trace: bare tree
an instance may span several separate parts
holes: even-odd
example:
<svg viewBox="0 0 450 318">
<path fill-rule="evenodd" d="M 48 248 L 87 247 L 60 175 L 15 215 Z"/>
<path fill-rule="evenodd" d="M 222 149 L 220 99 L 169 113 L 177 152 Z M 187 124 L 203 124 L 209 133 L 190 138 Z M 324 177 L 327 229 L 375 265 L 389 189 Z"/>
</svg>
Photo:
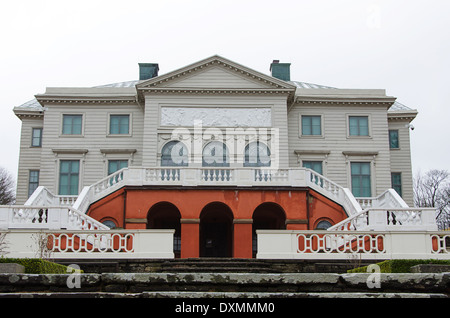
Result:
<svg viewBox="0 0 450 318">
<path fill-rule="evenodd" d="M 438 170 L 434 169 L 429 171 L 423 175 L 419 172 L 414 179 L 414 204 L 418 207 L 434 207 L 437 211 L 436 219 L 439 229 L 446 229 L 450 227 L 450 175 L 448 171 L 444 170 Z"/>
<path fill-rule="evenodd" d="M 36 253 L 36 257 L 41 259 L 45 259 L 47 260 L 51 258 L 52 252 L 51 245 L 52 247 L 52 241 L 48 234 L 44 232 L 40 231 L 40 232 L 33 234 L 32 237 L 36 245 L 37 249 Z"/>
<path fill-rule="evenodd" d="M 15 202 L 15 183 L 13 178 L 9 172 L 5 169 L 1 167 L 0 168 L 0 205 L 5 205 L 14 204 Z"/>
<path fill-rule="evenodd" d="M 6 251 L 9 245 L 9 244 L 6 239 L 6 237 L 7 233 L 5 232 L 1 233 L 0 234 L 0 257 L 2 257 L 9 252 Z"/>
</svg>

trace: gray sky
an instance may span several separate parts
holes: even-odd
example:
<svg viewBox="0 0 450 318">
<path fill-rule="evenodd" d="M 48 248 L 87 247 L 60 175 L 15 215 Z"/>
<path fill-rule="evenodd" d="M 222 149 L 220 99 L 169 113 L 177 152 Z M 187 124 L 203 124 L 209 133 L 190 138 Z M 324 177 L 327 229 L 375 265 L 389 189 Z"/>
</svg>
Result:
<svg viewBox="0 0 450 318">
<path fill-rule="evenodd" d="M 447 87 L 450 70 L 450 0 L 417 1 L 383 0 L 280 0 L 276 1 L 220 0 L 101 1 L 93 0 L 63 1 L 59 0 L 37 1 L 24 0 L 3 2 L 0 6 L 0 32 L 2 47 L 0 51 L 0 79 L 1 83 L 0 122 L 1 148 L 0 165 L 16 176 L 20 141 L 20 122 L 11 109 L 28 101 L 47 87 L 63 86 L 92 86 L 138 79 L 138 62 L 159 62 L 160 75 L 216 54 L 269 75 L 269 65 L 273 59 L 291 63 L 291 79 L 341 88 L 381 88 L 407 106 L 420 111 L 411 134 L 413 170 L 424 172 L 433 168 L 450 170 L 450 147 L 448 142 L 450 125 L 450 91 Z"/>
</svg>

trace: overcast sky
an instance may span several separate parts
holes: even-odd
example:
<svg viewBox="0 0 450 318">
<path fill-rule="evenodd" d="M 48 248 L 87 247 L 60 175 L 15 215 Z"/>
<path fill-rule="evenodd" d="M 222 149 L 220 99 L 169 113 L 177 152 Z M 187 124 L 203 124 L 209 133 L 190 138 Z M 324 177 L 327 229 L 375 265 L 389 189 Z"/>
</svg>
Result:
<svg viewBox="0 0 450 318">
<path fill-rule="evenodd" d="M 18 160 L 21 122 L 13 113 L 12 109 L 34 98 L 35 94 L 43 93 L 47 87 L 92 86 L 138 79 L 138 62 L 159 62 L 160 75 L 217 54 L 268 75 L 272 59 L 291 63 L 291 79 L 341 88 L 385 88 L 388 95 L 397 97 L 400 102 L 420 112 L 414 122 L 415 130 L 411 132 L 413 168 L 414 172 L 436 168 L 450 170 L 450 147 L 449 143 L 450 115 L 450 61 L 450 0 L 419 1 L 383 0 L 315 0 L 275 1 L 219 0 L 102 1 L 91 0 L 65 1 L 60 0 L 38 1 L 23 0 L 2 2 L 0 9 L 0 32 L 2 47 L 0 51 L 0 85 L 1 89 L 0 116 L 1 151 L 0 164 L 16 176 Z"/>
</svg>

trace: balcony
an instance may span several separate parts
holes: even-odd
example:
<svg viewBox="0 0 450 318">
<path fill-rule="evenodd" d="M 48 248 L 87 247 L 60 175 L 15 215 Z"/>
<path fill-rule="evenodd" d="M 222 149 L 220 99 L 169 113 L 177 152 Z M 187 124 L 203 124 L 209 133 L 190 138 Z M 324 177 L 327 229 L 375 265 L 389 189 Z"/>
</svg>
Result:
<svg viewBox="0 0 450 318">
<path fill-rule="evenodd" d="M 166 186 L 189 187 L 238 187 L 242 188 L 261 187 L 310 188 L 343 206 L 349 216 L 361 212 L 361 207 L 349 190 L 342 187 L 321 175 L 309 169 L 304 168 L 282 169 L 223 168 L 174 168 L 156 167 L 152 168 L 130 167 L 116 172 L 90 186 L 84 188 L 72 206 L 83 213 L 87 211 L 90 204 L 99 200 L 125 186 Z M 61 202 L 61 198 L 55 198 L 49 200 Z"/>
<path fill-rule="evenodd" d="M 310 169 L 304 168 L 279 169 L 243 168 L 192 168 L 184 167 L 180 168 L 158 167 L 147 168 L 139 167 L 129 167 L 116 172 L 89 186 L 84 187 L 78 197 L 53 195 L 46 187 L 38 187 L 22 208 L 10 212 L 15 215 L 26 211 L 25 207 L 37 207 L 32 213 L 34 219 L 43 206 L 70 207 L 70 215 L 81 215 L 85 218 L 89 218 L 86 214 L 91 204 L 103 198 L 125 186 L 165 186 L 188 187 L 238 187 L 242 188 L 263 187 L 301 188 L 308 188 L 313 190 L 342 206 L 347 214 L 348 218 L 328 229 L 331 230 L 345 231 L 360 230 L 387 230 L 388 228 L 408 230 L 437 230 L 436 224 L 434 220 L 434 209 L 424 209 L 410 208 L 393 189 L 388 189 L 379 196 L 370 198 L 355 198 L 349 189 L 344 188 Z"/>
</svg>

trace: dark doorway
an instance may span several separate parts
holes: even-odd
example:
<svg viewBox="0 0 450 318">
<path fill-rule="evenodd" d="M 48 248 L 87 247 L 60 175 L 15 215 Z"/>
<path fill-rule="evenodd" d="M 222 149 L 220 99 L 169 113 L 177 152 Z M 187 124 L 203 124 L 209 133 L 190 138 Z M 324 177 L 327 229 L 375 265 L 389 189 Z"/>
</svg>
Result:
<svg viewBox="0 0 450 318">
<path fill-rule="evenodd" d="M 233 223 L 233 216 L 232 212 L 228 206 L 222 203 L 217 202 L 213 202 L 204 207 L 200 216 L 200 257 L 232 257 L 232 239 L 233 233 L 232 229 Z"/>
<path fill-rule="evenodd" d="M 174 240 L 174 253 L 176 258 L 179 258 L 181 253 L 181 225 L 180 223 L 181 215 L 177 207 L 171 203 L 167 202 L 161 202 L 152 206 L 149 211 L 147 217 L 147 229 L 175 229 Z"/>
<path fill-rule="evenodd" d="M 274 203 L 267 202 L 260 205 L 256 208 L 253 214 L 252 233 L 252 251 L 253 257 L 256 257 L 257 249 L 257 239 L 256 230 L 282 229 L 286 229 L 286 216 L 284 211 L 278 204 Z"/>
</svg>

